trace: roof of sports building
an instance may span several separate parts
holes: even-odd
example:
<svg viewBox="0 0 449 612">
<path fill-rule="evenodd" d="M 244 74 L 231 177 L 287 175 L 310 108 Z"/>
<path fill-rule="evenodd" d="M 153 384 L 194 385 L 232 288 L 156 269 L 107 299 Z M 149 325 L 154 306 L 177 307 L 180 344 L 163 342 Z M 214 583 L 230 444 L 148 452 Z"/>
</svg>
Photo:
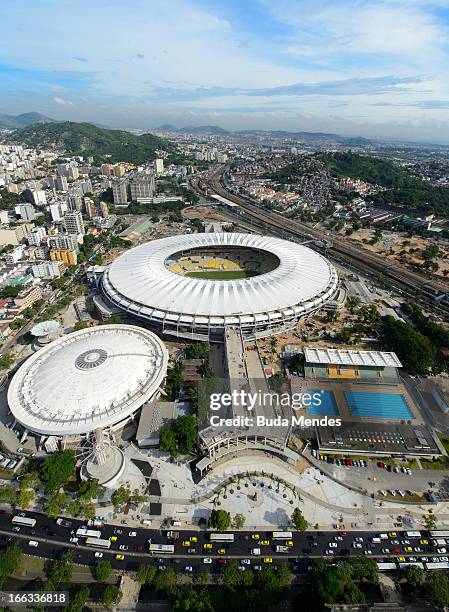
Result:
<svg viewBox="0 0 449 612">
<path fill-rule="evenodd" d="M 365 366 L 380 367 L 390 367 L 401 368 L 402 364 L 394 352 L 369 351 L 312 347 L 304 347 L 304 355 L 307 363 L 313 363 L 340 365 Z"/>
</svg>

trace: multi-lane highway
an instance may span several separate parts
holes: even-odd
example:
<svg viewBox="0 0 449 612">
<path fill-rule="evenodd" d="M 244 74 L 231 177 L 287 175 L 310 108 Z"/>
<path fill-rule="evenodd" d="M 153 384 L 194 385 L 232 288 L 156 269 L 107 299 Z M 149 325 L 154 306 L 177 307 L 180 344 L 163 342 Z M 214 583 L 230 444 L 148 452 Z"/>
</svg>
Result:
<svg viewBox="0 0 449 612">
<path fill-rule="evenodd" d="M 65 519 L 62 525 L 44 515 L 31 512 L 21 513 L 37 520 L 33 527 L 12 525 L 12 515 L 1 511 L 0 543 L 2 547 L 13 541 L 17 541 L 25 553 L 48 558 L 57 558 L 65 549 L 73 549 L 75 561 L 80 564 L 93 565 L 101 558 L 109 559 L 115 568 L 129 571 L 136 570 L 142 562 L 153 563 L 158 566 L 177 565 L 181 570 L 187 567 L 207 567 L 213 571 L 221 569 L 233 558 L 247 567 L 259 568 L 265 565 L 276 566 L 281 563 L 290 563 L 297 572 L 307 571 L 308 566 L 313 558 L 324 557 L 336 559 L 362 555 L 377 561 L 448 562 L 445 540 L 438 538 L 438 544 L 428 532 L 388 532 L 382 534 L 364 531 L 356 532 L 324 532 L 318 531 L 294 532 L 285 539 L 274 539 L 273 532 L 257 532 L 243 531 L 233 533 L 234 542 L 211 542 L 211 532 L 182 530 L 174 532 L 175 538 L 167 537 L 167 530 L 144 529 L 121 525 L 105 525 L 89 528 L 101 531 L 101 540 L 112 540 L 110 548 L 104 549 L 94 545 L 86 546 L 86 539 L 80 536 L 77 542 L 72 541 L 79 527 L 86 526 L 81 520 Z M 150 544 L 173 544 L 173 553 L 150 552 Z M 286 547 L 285 552 L 280 552 L 279 546 Z M 38 542 L 37 546 L 30 545 L 29 541 Z"/>
<path fill-rule="evenodd" d="M 331 243 L 331 252 L 356 263 L 362 270 L 369 270 L 376 274 L 381 274 L 391 279 L 394 283 L 424 295 L 428 299 L 433 299 L 436 294 L 447 293 L 449 289 L 449 284 L 441 280 L 431 279 L 428 274 L 413 271 L 373 253 L 367 251 L 335 235 L 330 235 L 323 231 L 309 226 L 296 220 L 287 219 L 280 214 L 265 210 L 247 198 L 230 192 L 223 184 L 224 167 L 218 167 L 209 177 L 207 183 L 209 190 L 237 204 L 249 216 L 265 226 L 284 231 L 287 236 L 297 237 L 306 240 L 312 239 Z M 442 312 L 449 313 L 449 304 L 441 302 L 439 308 Z M 197 184 L 196 189 L 201 190 Z"/>
</svg>

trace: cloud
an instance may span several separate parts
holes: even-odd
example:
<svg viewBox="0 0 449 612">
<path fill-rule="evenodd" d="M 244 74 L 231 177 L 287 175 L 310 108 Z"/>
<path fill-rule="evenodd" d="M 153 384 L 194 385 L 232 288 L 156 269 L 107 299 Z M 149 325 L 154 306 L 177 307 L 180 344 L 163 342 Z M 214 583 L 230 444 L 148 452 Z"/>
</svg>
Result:
<svg viewBox="0 0 449 612">
<path fill-rule="evenodd" d="M 74 106 L 73 102 L 65 99 L 61 97 L 55 96 L 54 98 L 53 96 L 53 100 L 57 105 L 66 106 Z"/>
<path fill-rule="evenodd" d="M 356 78 L 314 83 L 296 83 L 284 86 L 248 89 L 227 87 L 193 88 L 154 87 L 148 94 L 150 98 L 161 100 L 193 101 L 205 98 L 213 98 L 235 96 L 266 97 L 281 96 L 353 96 L 380 95 L 388 93 L 395 93 L 409 91 L 409 89 L 403 86 L 423 83 L 423 77 L 398 77 L 387 75 L 379 77 Z"/>
</svg>

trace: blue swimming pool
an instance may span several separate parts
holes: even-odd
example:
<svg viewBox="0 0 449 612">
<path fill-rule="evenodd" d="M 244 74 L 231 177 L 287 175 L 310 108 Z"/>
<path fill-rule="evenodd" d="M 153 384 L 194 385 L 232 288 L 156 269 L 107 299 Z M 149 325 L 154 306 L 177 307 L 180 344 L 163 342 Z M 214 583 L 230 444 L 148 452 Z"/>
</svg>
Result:
<svg viewBox="0 0 449 612">
<path fill-rule="evenodd" d="M 313 399 L 313 394 L 318 394 L 321 401 L 319 405 L 312 400 L 312 404 L 307 409 L 307 414 L 318 415 L 338 415 L 339 413 L 337 405 L 333 391 L 327 391 L 316 389 L 308 389 L 307 392 L 311 394 Z"/>
<path fill-rule="evenodd" d="M 345 395 L 350 411 L 353 416 L 383 419 L 394 419 L 413 420 L 415 417 L 410 409 L 404 396 L 400 394 L 359 392 L 351 391 L 347 391 Z"/>
</svg>

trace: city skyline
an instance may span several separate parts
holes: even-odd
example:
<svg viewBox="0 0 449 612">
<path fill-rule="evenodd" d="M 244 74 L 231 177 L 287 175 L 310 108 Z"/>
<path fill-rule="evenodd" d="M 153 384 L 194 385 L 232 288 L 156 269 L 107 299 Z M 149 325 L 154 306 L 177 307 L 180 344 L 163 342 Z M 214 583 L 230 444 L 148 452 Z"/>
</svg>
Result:
<svg viewBox="0 0 449 612">
<path fill-rule="evenodd" d="M 449 142 L 449 83 L 446 75 L 449 4 L 446 0 L 423 1 L 385 0 L 381 2 L 343 0 L 333 7 L 326 2 L 251 0 L 243 8 L 237 1 L 207 0 L 175 0 L 168 5 L 132 0 L 124 13 L 116 2 L 77 3 L 75 11 L 70 3 L 49 1 L 16 3 L 6 0 L 3 7 L 8 20 L 3 37 L 3 59 L 0 68 L 0 112 L 13 114 L 35 110 L 60 120 L 89 121 L 113 127 L 151 129 L 168 122 L 177 126 L 215 124 L 228 129 L 276 129 L 336 132 L 341 134 Z"/>
</svg>

